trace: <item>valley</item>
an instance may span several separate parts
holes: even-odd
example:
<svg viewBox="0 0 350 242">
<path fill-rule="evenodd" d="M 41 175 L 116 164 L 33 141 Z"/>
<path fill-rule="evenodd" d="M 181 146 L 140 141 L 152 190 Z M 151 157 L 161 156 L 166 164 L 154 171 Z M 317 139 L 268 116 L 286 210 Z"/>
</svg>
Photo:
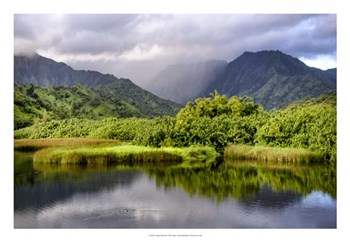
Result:
<svg viewBox="0 0 350 242">
<path fill-rule="evenodd" d="M 281 206 L 291 209 L 295 204 L 318 198 L 330 201 L 330 212 L 322 210 L 311 222 L 304 224 L 300 218 L 306 215 L 301 212 L 295 226 L 282 217 L 284 224 L 276 225 L 273 221 L 265 226 L 264 221 L 257 221 L 254 226 L 250 221 L 248 226 L 287 227 L 301 226 L 334 227 L 334 216 L 336 196 L 337 137 L 336 92 L 336 70 L 325 71 L 308 67 L 297 59 L 277 51 L 264 51 L 255 53 L 245 53 L 232 62 L 212 61 L 189 65 L 174 65 L 163 71 L 149 89 L 154 91 L 159 97 L 134 84 L 131 80 L 93 71 L 78 71 L 66 65 L 38 55 L 30 57 L 15 57 L 14 110 L 15 188 L 15 227 L 67 227 L 67 221 L 74 227 L 161 227 L 151 215 L 167 202 L 150 207 L 145 202 L 150 194 L 158 199 L 173 201 L 180 197 L 190 205 L 194 195 L 201 203 L 214 200 L 219 208 L 228 202 L 231 208 L 249 213 L 250 202 L 259 201 L 255 208 L 261 214 L 266 213 L 266 207 L 270 206 L 277 211 Z M 170 206 L 159 212 L 166 223 L 173 227 L 178 225 L 172 221 L 180 218 L 174 214 L 174 208 Z M 118 200 L 119 208 L 110 202 L 116 199 L 115 193 L 123 193 L 127 203 Z M 207 224 L 201 227 L 227 227 L 206 217 Z M 198 226 L 202 218 L 198 215 L 195 225 L 186 220 L 185 226 Z M 236 227 L 247 226 L 222 215 Z M 324 224 L 312 224 L 320 220 L 317 216 L 327 217 Z M 200 205 L 219 213 L 211 204 Z M 92 196 L 87 198 L 80 196 L 86 191 L 91 192 Z M 68 198 L 74 194 L 78 197 L 77 204 Z M 134 219 L 137 213 L 149 219 Z M 41 217 L 44 211 L 52 217 L 48 219 Z M 67 213 L 63 222 L 60 218 L 62 213 Z M 75 213 L 65 211 L 68 205 Z M 80 204 L 90 204 L 81 210 Z M 33 206 L 38 214 L 30 212 Z M 22 195 L 27 200 L 26 204 L 22 202 Z M 31 194 L 41 194 L 38 199 Z M 139 201 L 135 205 L 129 201 Z M 323 206 L 316 202 L 314 206 Z"/>
</svg>

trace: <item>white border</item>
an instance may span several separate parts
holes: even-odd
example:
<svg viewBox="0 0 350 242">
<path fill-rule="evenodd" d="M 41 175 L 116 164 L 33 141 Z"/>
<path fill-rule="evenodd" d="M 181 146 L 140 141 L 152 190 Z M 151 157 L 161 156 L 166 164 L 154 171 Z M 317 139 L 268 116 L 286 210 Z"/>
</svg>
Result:
<svg viewBox="0 0 350 242">
<path fill-rule="evenodd" d="M 280 0 L 247 0 L 243 1 L 233 0 L 200 1 L 180 0 L 175 1 L 157 0 L 49 0 L 12 0 L 10 1 L 1 1 L 0 6 L 1 19 L 0 62 L 1 74 L 0 87 L 1 123 L 0 128 L 1 150 L 5 156 L 0 160 L 1 182 L 2 191 L 5 195 L 1 195 L 1 229 L 3 239 L 13 241 L 60 241 L 64 240 L 73 241 L 85 240 L 94 241 L 102 240 L 115 241 L 138 239 L 149 241 L 183 240 L 226 241 L 251 241 L 255 240 L 278 241 L 343 241 L 349 238 L 347 223 L 349 200 L 347 187 L 349 167 L 347 157 L 347 139 L 350 135 L 349 126 L 349 85 L 350 80 L 347 67 L 350 53 L 348 47 L 350 42 L 348 29 L 349 15 L 345 6 L 346 1 L 340 1 L 306 0 L 302 1 Z M 14 13 L 333 13 L 337 14 L 337 34 L 338 88 L 337 92 L 338 102 L 338 164 L 337 223 L 337 229 L 328 230 L 320 229 L 315 230 L 311 229 L 242 229 L 179 230 L 165 229 L 158 230 L 148 229 L 115 229 L 93 230 L 83 229 L 59 230 L 21 230 L 13 229 L 13 106 L 13 17 Z M 199 234 L 203 237 L 150 237 L 149 234 Z"/>
</svg>

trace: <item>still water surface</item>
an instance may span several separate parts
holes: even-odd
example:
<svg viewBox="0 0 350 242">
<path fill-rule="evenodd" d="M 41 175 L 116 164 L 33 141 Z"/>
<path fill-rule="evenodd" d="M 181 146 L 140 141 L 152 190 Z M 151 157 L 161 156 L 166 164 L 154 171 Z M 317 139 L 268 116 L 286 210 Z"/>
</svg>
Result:
<svg viewBox="0 0 350 242">
<path fill-rule="evenodd" d="M 321 168 L 289 170 L 266 169 L 253 167 L 235 167 L 212 170 L 177 170 L 171 169 L 153 170 L 149 168 L 101 167 L 46 166 L 32 164 L 31 154 L 15 153 L 14 227 L 18 228 L 336 228 L 336 211 L 335 176 Z"/>
</svg>

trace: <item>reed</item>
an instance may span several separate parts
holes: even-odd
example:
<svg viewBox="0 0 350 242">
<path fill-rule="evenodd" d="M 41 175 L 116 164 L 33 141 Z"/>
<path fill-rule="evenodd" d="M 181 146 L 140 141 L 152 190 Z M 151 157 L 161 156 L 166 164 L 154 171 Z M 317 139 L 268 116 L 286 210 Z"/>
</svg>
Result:
<svg viewBox="0 0 350 242">
<path fill-rule="evenodd" d="M 177 148 L 172 147 L 156 148 L 126 145 L 121 145 L 117 146 L 97 146 L 63 147 L 53 147 L 40 150 L 36 152 L 33 157 L 34 162 L 39 163 L 62 164 L 77 164 L 84 165 L 89 164 L 124 165 L 137 166 L 145 164 L 150 165 L 157 165 L 157 167 L 173 165 L 188 166 L 207 166 L 214 162 L 215 162 L 216 154 L 215 149 L 211 147 L 199 147 Z"/>
<path fill-rule="evenodd" d="M 26 151 L 34 151 L 50 147 L 75 147 L 85 145 L 116 145 L 121 144 L 121 142 L 117 140 L 104 139 L 86 138 L 60 138 L 54 139 L 51 138 L 47 139 L 26 139 L 14 140 L 14 148 L 15 150 Z"/>
<path fill-rule="evenodd" d="M 296 148 L 290 148 L 272 147 L 260 146 L 238 145 L 230 145 L 226 147 L 224 152 L 225 162 L 250 161 L 256 161 L 268 163 L 291 164 L 299 164 L 303 165 L 312 164 L 321 164 L 325 162 L 323 153 L 315 151 L 311 151 L 306 149 Z"/>
</svg>

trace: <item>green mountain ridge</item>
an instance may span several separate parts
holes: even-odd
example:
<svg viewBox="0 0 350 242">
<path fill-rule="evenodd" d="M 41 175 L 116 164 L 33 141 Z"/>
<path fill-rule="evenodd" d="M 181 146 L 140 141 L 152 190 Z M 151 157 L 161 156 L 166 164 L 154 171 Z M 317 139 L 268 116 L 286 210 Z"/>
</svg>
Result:
<svg viewBox="0 0 350 242">
<path fill-rule="evenodd" d="M 14 128 L 17 129 L 29 126 L 35 123 L 35 119 L 46 119 L 50 120 L 55 119 L 79 118 L 94 119 L 98 119 L 104 117 L 117 117 L 121 118 L 132 117 L 151 117 L 167 115 L 174 115 L 179 109 L 177 105 L 170 105 L 164 100 L 161 106 L 151 98 L 140 101 L 144 96 L 138 96 L 127 98 L 121 98 L 115 94 L 115 89 L 111 86 L 107 86 L 96 89 L 89 88 L 79 85 L 72 87 L 42 87 L 31 84 L 16 85 L 14 89 Z"/>
<path fill-rule="evenodd" d="M 41 118 L 45 115 L 50 118 L 61 119 L 74 117 L 95 119 L 101 117 L 151 117 L 166 115 L 175 115 L 182 106 L 168 100 L 162 99 L 134 84 L 129 79 L 117 78 L 109 74 L 102 74 L 96 71 L 86 71 L 82 70 L 78 71 L 63 63 L 59 63 L 39 55 L 32 56 L 15 56 L 14 59 L 15 104 L 14 108 L 15 114 L 15 129 L 34 124 L 34 118 Z"/>
<path fill-rule="evenodd" d="M 336 91 L 336 69 L 325 71 L 319 69 L 310 67 L 305 64 L 298 59 L 278 51 L 261 51 L 257 52 L 246 52 L 226 66 L 225 70 L 212 84 L 207 90 L 207 95 L 215 90 L 228 96 L 249 96 L 253 98 L 255 102 L 260 104 L 267 109 L 275 109 L 297 100 L 307 97 L 316 97 L 323 94 L 331 93 Z"/>
</svg>

